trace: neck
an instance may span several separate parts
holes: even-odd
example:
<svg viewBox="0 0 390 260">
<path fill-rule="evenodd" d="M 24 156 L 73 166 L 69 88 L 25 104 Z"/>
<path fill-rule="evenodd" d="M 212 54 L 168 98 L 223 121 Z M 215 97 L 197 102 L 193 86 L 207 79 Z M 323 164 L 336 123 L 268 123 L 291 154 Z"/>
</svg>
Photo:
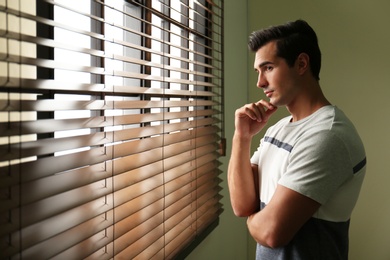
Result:
<svg viewBox="0 0 390 260">
<path fill-rule="evenodd" d="M 302 90 L 300 95 L 290 104 L 286 106 L 292 117 L 293 122 L 297 121 L 309 116 L 315 112 L 319 109 L 323 107 L 331 104 L 325 97 L 317 80 L 311 84 L 307 84 Z"/>
</svg>

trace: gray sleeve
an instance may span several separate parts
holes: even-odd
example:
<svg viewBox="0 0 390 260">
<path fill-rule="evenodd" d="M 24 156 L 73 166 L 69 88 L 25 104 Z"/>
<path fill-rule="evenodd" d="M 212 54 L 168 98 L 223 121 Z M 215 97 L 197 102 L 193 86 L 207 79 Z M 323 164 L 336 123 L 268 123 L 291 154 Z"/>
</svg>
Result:
<svg viewBox="0 0 390 260">
<path fill-rule="evenodd" d="M 289 164 L 287 170 L 279 181 L 279 184 L 291 189 L 313 199 L 319 203 L 324 204 L 346 180 L 353 177 L 350 157 L 343 141 L 335 135 L 325 129 L 324 131 L 309 133 L 301 137 L 294 146 L 289 159 Z"/>
</svg>

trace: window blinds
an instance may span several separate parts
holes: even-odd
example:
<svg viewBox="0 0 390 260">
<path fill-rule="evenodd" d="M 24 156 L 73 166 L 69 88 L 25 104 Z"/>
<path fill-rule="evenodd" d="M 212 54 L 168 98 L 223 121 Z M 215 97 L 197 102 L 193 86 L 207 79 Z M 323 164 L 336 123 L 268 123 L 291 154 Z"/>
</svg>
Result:
<svg viewBox="0 0 390 260">
<path fill-rule="evenodd" d="M 115 258 L 138 259 L 170 259 L 176 256 L 217 220 L 223 209 L 220 203 L 219 159 L 223 134 L 223 50 L 222 41 L 223 1 L 198 0 L 90 1 L 15 0 L 0 2 L 0 190 L 1 197 L 0 258 L 48 259 L 108 259 Z"/>
</svg>

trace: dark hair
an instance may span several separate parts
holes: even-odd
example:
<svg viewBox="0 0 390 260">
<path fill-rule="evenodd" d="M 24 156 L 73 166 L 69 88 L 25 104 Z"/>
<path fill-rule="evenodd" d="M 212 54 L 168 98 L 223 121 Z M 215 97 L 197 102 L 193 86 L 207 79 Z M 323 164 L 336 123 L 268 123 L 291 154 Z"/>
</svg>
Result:
<svg viewBox="0 0 390 260">
<path fill-rule="evenodd" d="M 277 45 L 277 56 L 285 59 L 288 65 L 292 68 L 299 54 L 306 53 L 310 59 L 310 67 L 313 75 L 318 81 L 321 65 L 321 53 L 318 44 L 318 40 L 315 32 L 305 20 L 296 20 L 296 21 L 276 26 L 272 26 L 268 28 L 253 32 L 250 36 L 248 46 L 251 51 L 256 52 L 263 46 L 272 41 L 276 41 Z"/>
</svg>

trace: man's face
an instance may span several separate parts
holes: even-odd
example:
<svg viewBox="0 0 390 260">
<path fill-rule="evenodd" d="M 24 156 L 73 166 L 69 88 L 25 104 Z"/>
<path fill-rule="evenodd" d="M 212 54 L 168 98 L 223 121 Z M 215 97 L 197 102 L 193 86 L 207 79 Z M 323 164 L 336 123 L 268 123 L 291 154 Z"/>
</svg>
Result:
<svg viewBox="0 0 390 260">
<path fill-rule="evenodd" d="M 270 103 L 276 106 L 287 106 L 293 102 L 299 90 L 298 75 L 295 64 L 293 67 L 289 67 L 284 58 L 281 58 L 276 55 L 277 51 L 276 42 L 270 42 L 262 47 L 256 52 L 254 64 L 254 68 L 258 75 L 257 86 L 263 90 L 266 96 L 270 99 Z"/>
</svg>

